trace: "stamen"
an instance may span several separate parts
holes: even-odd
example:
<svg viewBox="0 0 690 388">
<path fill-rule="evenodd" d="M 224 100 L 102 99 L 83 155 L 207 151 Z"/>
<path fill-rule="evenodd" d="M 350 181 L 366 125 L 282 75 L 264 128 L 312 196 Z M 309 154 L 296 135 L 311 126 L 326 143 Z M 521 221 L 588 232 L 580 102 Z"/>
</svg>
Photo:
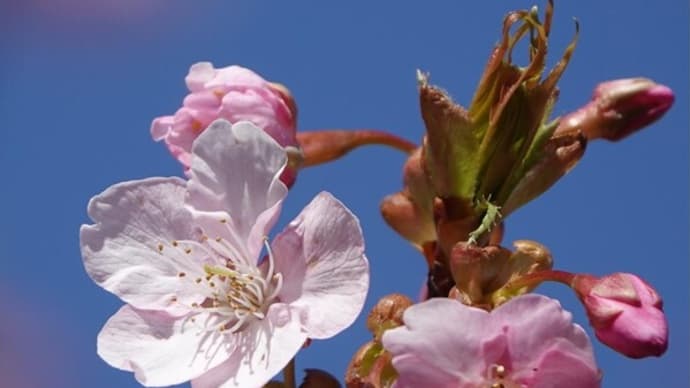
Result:
<svg viewBox="0 0 690 388">
<path fill-rule="evenodd" d="M 278 273 L 273 276 L 273 280 L 274 278 L 276 280 L 276 284 L 273 291 L 267 299 L 272 300 L 277 297 L 282 288 L 283 280 L 282 274 Z"/>
<path fill-rule="evenodd" d="M 268 242 L 268 238 L 269 237 L 265 236 L 263 238 L 264 244 L 268 254 L 269 263 L 268 264 L 268 271 L 266 277 L 266 278 L 271 279 L 273 275 L 274 265 L 274 260 L 272 251 L 269 243 Z"/>
<path fill-rule="evenodd" d="M 248 262 L 246 257 L 231 243 L 236 236 L 228 219 L 221 219 L 221 223 L 225 224 L 230 232 L 229 241 L 221 237 L 210 240 L 204 233 L 194 240 L 174 240 L 170 243 L 188 254 L 207 255 L 199 257 L 201 262 L 222 263 L 217 265 L 207 264 L 203 265 L 203 274 L 195 274 L 190 281 L 197 287 L 201 287 L 201 292 L 207 296 L 203 303 L 196 302 L 189 306 L 190 314 L 183 323 L 195 322 L 194 316 L 204 312 L 204 321 L 195 324 L 201 333 L 233 333 L 241 329 L 254 319 L 265 319 L 267 306 L 278 296 L 283 284 L 282 274 L 276 272 L 275 257 L 266 237 L 264 237 L 264 244 L 268 257 L 268 262 L 264 271 L 255 264 Z M 180 279 L 188 277 L 186 272 L 177 272 Z"/>
</svg>

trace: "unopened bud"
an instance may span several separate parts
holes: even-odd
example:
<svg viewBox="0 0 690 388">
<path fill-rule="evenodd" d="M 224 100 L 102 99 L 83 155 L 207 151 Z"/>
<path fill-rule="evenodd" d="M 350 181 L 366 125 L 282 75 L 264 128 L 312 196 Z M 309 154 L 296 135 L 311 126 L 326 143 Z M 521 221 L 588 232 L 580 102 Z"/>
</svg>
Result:
<svg viewBox="0 0 690 388">
<path fill-rule="evenodd" d="M 184 166 L 185 170 L 189 168 L 191 161 L 191 151 L 194 140 L 213 122 L 218 119 L 224 119 L 234 124 L 240 121 L 249 121 L 266 132 L 283 147 L 292 148 L 298 147 L 296 136 L 296 105 L 288 90 L 282 85 L 268 82 L 251 70 L 238 66 L 230 66 L 216 69 L 210 62 L 200 62 L 191 66 L 185 81 L 190 92 L 184 99 L 182 105 L 174 115 L 158 117 L 152 121 L 151 134 L 154 140 L 159 141 L 163 140 L 174 157 Z M 293 184 L 296 176 L 296 169 L 290 163 L 281 175 L 281 179 L 288 187 Z"/>
<path fill-rule="evenodd" d="M 390 294 L 380 299 L 371 311 L 367 319 L 367 327 L 374 335 L 377 340 L 379 340 L 383 332 L 388 329 L 399 326 L 403 324 L 402 318 L 403 312 L 414 303 L 407 297 L 401 294 Z"/>
<path fill-rule="evenodd" d="M 421 250 L 425 242 L 436 241 L 436 232 L 432 213 L 433 193 L 421 164 L 421 147 L 410 154 L 403 168 L 404 187 L 402 191 L 388 196 L 382 201 L 380 208 L 383 217 L 390 227 Z"/>
<path fill-rule="evenodd" d="M 579 275 L 574 278 L 572 286 L 585 307 L 591 324 L 598 339 L 603 343 L 620 353 L 632 358 L 639 358 L 651 356 L 659 356 L 666 351 L 668 343 L 668 329 L 666 319 L 662 309 L 662 300 L 655 290 L 643 280 L 633 274 L 625 273 L 615 273 L 608 276 L 598 278 L 588 275 Z"/>
<path fill-rule="evenodd" d="M 672 89 L 645 78 L 632 78 L 609 81 L 599 84 L 594 91 L 592 99 L 589 103 L 577 111 L 565 116 L 561 121 L 555 135 L 577 131 L 582 131 L 588 139 L 596 139 L 600 138 L 612 141 L 618 141 L 634 133 L 662 117 L 674 102 L 674 95 Z"/>
<path fill-rule="evenodd" d="M 397 376 L 397 374 L 391 363 L 391 355 L 383 347 L 380 341 L 371 341 L 361 346 L 351 360 L 346 371 L 345 382 L 347 388 L 373 388 L 390 387 Z"/>
</svg>

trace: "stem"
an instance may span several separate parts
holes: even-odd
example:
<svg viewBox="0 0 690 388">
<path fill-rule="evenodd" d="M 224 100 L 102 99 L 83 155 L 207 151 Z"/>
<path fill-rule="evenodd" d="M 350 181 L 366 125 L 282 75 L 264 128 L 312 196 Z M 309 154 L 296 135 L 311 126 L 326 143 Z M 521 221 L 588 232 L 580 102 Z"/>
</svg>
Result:
<svg viewBox="0 0 690 388">
<path fill-rule="evenodd" d="M 295 367 L 295 360 L 296 359 L 292 358 L 283 370 L 284 382 L 283 382 L 286 388 L 296 388 Z"/>
<path fill-rule="evenodd" d="M 356 148 L 365 145 L 381 145 L 388 146 L 408 154 L 414 151 L 417 147 L 417 145 L 402 138 L 387 132 L 379 130 L 367 129 L 359 129 L 355 130 L 324 130 L 304 132 L 297 133 L 297 139 L 302 149 L 304 156 L 302 167 L 308 167 L 332 161 L 341 157 Z"/>
<path fill-rule="evenodd" d="M 517 289 L 530 286 L 535 286 L 545 281 L 555 281 L 566 285 L 570 287 L 576 275 L 568 272 L 556 270 L 544 270 L 546 271 L 541 271 L 524 275 L 506 285 L 506 288 L 511 289 Z"/>
</svg>

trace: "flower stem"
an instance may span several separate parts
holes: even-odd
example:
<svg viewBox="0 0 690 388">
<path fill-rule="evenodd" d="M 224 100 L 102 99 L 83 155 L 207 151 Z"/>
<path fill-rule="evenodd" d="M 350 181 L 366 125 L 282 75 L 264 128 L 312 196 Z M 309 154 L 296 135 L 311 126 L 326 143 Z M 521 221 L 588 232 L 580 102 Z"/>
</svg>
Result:
<svg viewBox="0 0 690 388">
<path fill-rule="evenodd" d="M 283 370 L 284 382 L 285 388 L 296 388 L 295 367 L 295 360 L 296 359 L 292 358 Z"/>
<path fill-rule="evenodd" d="M 544 271 L 540 271 L 524 275 L 512 281 L 504 287 L 510 289 L 518 289 L 529 286 L 535 286 L 545 281 L 555 281 L 566 285 L 570 287 L 576 275 L 565 271 L 553 270 L 546 270 Z"/>
<path fill-rule="evenodd" d="M 307 167 L 321 164 L 332 161 L 341 157 L 356 148 L 365 145 L 385 145 L 408 154 L 416 149 L 417 145 L 393 134 L 380 130 L 367 129 L 347 130 L 323 130 L 303 132 L 298 132 L 297 137 L 298 141 L 302 149 L 304 156 L 302 167 Z"/>
</svg>

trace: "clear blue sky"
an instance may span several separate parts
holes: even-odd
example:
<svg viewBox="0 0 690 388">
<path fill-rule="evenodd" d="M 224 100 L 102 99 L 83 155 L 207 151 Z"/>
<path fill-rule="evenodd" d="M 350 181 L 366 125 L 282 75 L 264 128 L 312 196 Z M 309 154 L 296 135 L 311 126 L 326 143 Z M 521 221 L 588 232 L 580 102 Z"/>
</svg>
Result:
<svg viewBox="0 0 690 388">
<path fill-rule="evenodd" d="M 152 118 L 175 111 L 186 93 L 183 80 L 191 63 L 207 59 L 219 66 L 241 64 L 290 87 L 300 108 L 299 129 L 372 127 L 389 130 L 418 142 L 423 129 L 418 108 L 414 70 L 430 71 L 432 82 L 446 88 L 457 101 L 468 104 L 507 10 L 532 6 L 533 1 L 491 2 L 311 2 L 139 0 L 105 1 L 124 5 L 88 5 L 86 0 L 28 0 L 3 2 L 0 7 L 0 159 L 3 176 L 0 194 L 0 372 L 20 375 L 26 386 L 135 387 L 133 375 L 110 368 L 96 356 L 95 338 L 102 325 L 122 302 L 93 284 L 82 268 L 78 237 L 78 226 L 88 222 L 85 209 L 89 198 L 115 182 L 143 177 L 180 175 L 180 166 L 148 134 Z M 561 83 L 561 98 L 554 112 L 562 115 L 586 102 L 598 81 L 644 75 L 672 87 L 677 97 L 674 108 L 660 122 L 619 144 L 592 142 L 579 166 L 544 196 L 510 217 L 505 242 L 526 238 L 541 241 L 553 251 L 558 269 L 599 274 L 623 271 L 641 274 L 662 293 L 671 329 L 671 346 L 663 358 L 632 361 L 594 342 L 599 363 L 604 370 L 605 387 L 683 386 L 688 383 L 688 274 L 688 6 L 686 1 L 673 0 L 656 7 L 645 1 L 580 2 L 557 0 L 550 59 L 554 61 L 574 33 L 573 16 L 581 22 L 581 38 L 573 60 Z M 392 150 L 372 147 L 354 152 L 334 164 L 303 171 L 289 197 L 281 221 L 285 224 L 320 190 L 330 190 L 361 218 L 372 268 L 372 285 L 364 313 L 383 295 L 396 291 L 415 296 L 425 276 L 422 258 L 384 224 L 377 211 L 381 198 L 400 189 L 403 155 Z M 316 342 L 298 357 L 298 368 L 323 368 L 340 377 L 355 349 L 369 339 L 362 316 L 349 330 L 333 340 Z M 583 310 L 568 289 L 554 284 L 538 290 L 559 298 L 585 327 Z"/>
</svg>

